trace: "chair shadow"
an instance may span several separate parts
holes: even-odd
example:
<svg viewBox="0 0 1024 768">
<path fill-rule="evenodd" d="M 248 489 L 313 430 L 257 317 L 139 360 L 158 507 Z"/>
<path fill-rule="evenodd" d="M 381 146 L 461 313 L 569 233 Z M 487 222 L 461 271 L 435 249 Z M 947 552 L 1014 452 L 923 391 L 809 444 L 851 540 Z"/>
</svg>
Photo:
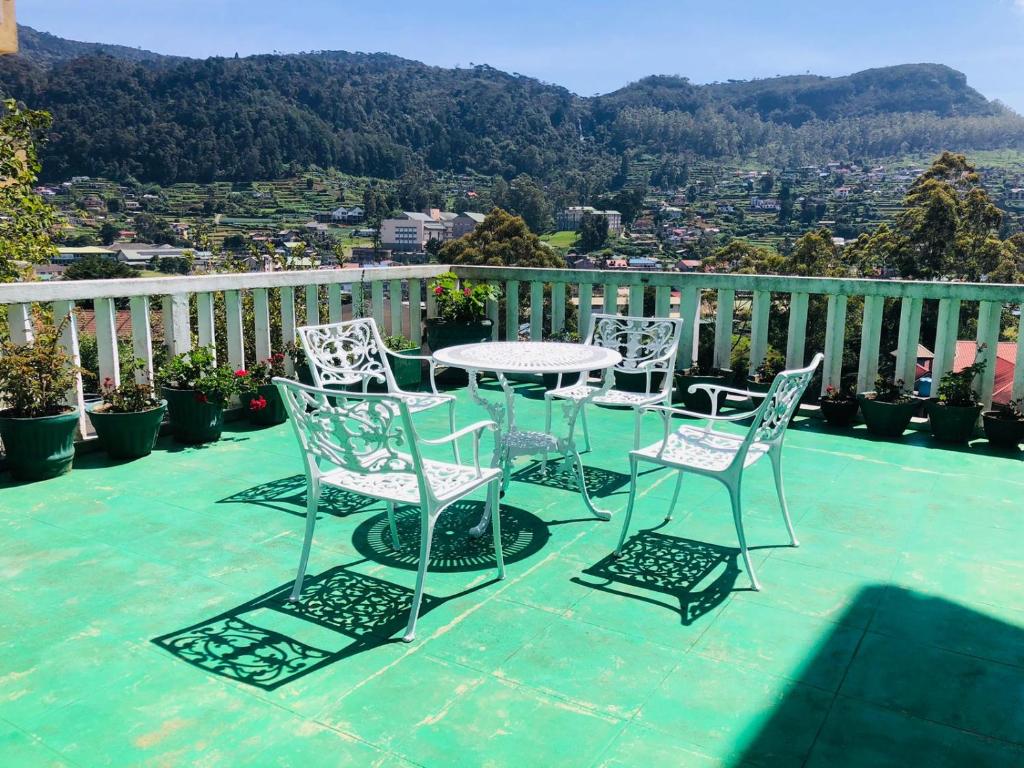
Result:
<svg viewBox="0 0 1024 768">
<path fill-rule="evenodd" d="M 430 572 L 454 573 L 495 568 L 495 552 L 490 531 L 479 537 L 472 537 L 466 532 L 478 522 L 484 511 L 484 501 L 461 500 L 452 504 L 440 517 L 435 525 L 429 561 Z M 419 562 L 421 522 L 419 507 L 397 507 L 395 514 L 400 547 L 396 550 L 391 541 L 386 512 L 369 517 L 358 526 L 353 534 L 353 546 L 367 560 L 405 570 L 416 570 Z M 502 504 L 500 508 L 502 550 L 506 565 L 527 559 L 542 549 L 551 535 L 546 523 L 531 513 L 518 507 Z"/>
<path fill-rule="evenodd" d="M 619 558 L 611 554 L 583 570 L 583 574 L 604 581 L 597 583 L 573 576 L 572 582 L 611 594 L 627 597 L 663 607 L 678 615 L 682 625 L 689 626 L 724 602 L 734 588 L 740 571 L 738 560 L 741 550 L 689 539 L 669 536 L 650 529 L 640 532 L 626 541 Z M 672 598 L 671 602 L 616 588 L 616 585 L 641 589 Z M 719 569 L 723 570 L 708 583 L 709 578 Z"/>
<path fill-rule="evenodd" d="M 561 471 L 562 456 L 551 455 L 545 469 L 541 461 L 535 461 L 512 473 L 511 478 L 514 480 L 540 486 L 573 492 L 577 492 L 577 482 L 575 468 L 565 471 Z M 613 495 L 630 483 L 630 474 L 617 472 L 603 468 L 583 465 L 583 471 L 588 493 L 593 497 L 601 498 Z"/>
<path fill-rule="evenodd" d="M 350 569 L 364 561 L 355 561 L 306 578 L 299 603 L 291 603 L 288 599 L 292 586 L 290 582 L 201 622 L 152 639 L 154 644 L 181 660 L 203 671 L 265 690 L 273 690 L 356 654 L 401 641 L 395 635 L 404 629 L 412 602 L 413 590 Z M 259 618 L 249 614 L 267 610 L 292 617 L 333 631 L 353 641 L 337 650 L 313 646 L 297 638 L 254 623 Z M 423 594 L 420 617 L 439 606 L 494 584 L 494 579 L 443 598 Z"/>
<path fill-rule="evenodd" d="M 291 476 L 259 484 L 219 500 L 218 504 L 236 503 L 251 504 L 288 513 L 300 517 L 306 517 L 306 481 L 304 473 Z M 321 495 L 318 512 L 340 517 L 359 512 L 379 502 L 373 499 L 328 486 L 324 486 L 321 491 Z"/>
</svg>

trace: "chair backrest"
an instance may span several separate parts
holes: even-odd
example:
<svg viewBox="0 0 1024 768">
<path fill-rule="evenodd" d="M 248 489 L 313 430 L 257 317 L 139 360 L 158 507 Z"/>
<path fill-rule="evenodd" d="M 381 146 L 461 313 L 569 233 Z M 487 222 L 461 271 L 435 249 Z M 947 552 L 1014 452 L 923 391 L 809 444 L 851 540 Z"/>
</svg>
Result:
<svg viewBox="0 0 1024 768">
<path fill-rule="evenodd" d="M 402 399 L 383 394 L 368 394 L 360 392 L 342 392 L 303 385 L 295 381 L 278 377 L 273 380 L 281 395 L 305 459 L 308 473 L 315 476 L 322 474 L 321 461 L 367 477 L 377 492 L 387 493 L 381 484 L 387 481 L 380 473 L 388 473 L 393 481 L 396 475 L 415 476 L 422 494 L 429 492 L 424 476 L 417 435 L 407 405 Z"/>
<path fill-rule="evenodd" d="M 387 383 L 387 391 L 398 391 L 385 348 L 374 318 L 361 318 L 335 323 L 298 328 L 299 338 L 308 360 L 310 371 L 316 386 L 349 385 L 362 382 L 364 389 L 371 379 Z"/>
<path fill-rule="evenodd" d="M 667 391 L 671 388 L 676 356 L 682 331 L 682 320 L 677 318 L 637 317 L 596 313 L 591 316 L 590 328 L 585 343 L 617 350 L 624 360 L 614 369 L 620 372 L 638 374 L 648 371 L 663 373 L 661 391 Z M 650 361 L 655 361 L 651 366 L 645 367 Z"/>
<path fill-rule="evenodd" d="M 780 444 L 784 438 L 785 431 L 800 404 L 800 400 L 823 358 L 822 353 L 817 353 L 810 364 L 804 368 L 783 371 L 775 377 L 761 405 L 757 408 L 740 453 L 736 458 L 736 462 L 742 462 L 749 448 L 753 443 Z"/>
</svg>

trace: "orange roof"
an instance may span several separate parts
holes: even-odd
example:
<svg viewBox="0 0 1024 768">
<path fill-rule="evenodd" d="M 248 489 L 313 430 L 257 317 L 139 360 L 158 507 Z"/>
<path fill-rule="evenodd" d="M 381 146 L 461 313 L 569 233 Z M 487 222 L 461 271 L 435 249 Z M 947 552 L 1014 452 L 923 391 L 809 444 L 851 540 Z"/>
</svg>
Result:
<svg viewBox="0 0 1024 768">
<path fill-rule="evenodd" d="M 998 342 L 996 352 L 995 377 L 993 392 L 993 402 L 1006 404 L 1011 398 L 1012 387 L 1016 362 L 1016 342 Z M 977 349 L 977 342 L 972 340 L 957 340 L 953 364 L 953 371 L 960 371 L 972 364 L 975 360 Z"/>
</svg>

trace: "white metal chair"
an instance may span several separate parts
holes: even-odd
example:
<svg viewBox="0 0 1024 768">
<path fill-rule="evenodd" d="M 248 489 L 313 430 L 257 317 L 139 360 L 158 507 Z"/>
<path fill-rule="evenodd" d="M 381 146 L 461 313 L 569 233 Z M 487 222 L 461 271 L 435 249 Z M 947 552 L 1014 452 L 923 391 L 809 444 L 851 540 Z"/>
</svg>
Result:
<svg viewBox="0 0 1024 768">
<path fill-rule="evenodd" d="M 501 469 L 480 467 L 479 442 L 483 430 L 496 430 L 495 422 L 481 420 L 439 440 L 420 439 L 415 430 L 408 402 L 393 395 L 343 392 L 306 386 L 287 379 L 275 378 L 303 454 L 307 483 L 307 515 L 304 541 L 291 601 L 299 601 L 309 556 L 322 486 L 329 486 L 365 497 L 385 501 L 393 546 L 400 547 L 394 513 L 396 504 L 416 505 L 421 510 L 421 540 L 416 586 L 404 641 L 413 641 L 421 601 L 435 523 L 444 510 L 473 491 L 487 485 L 499 579 L 505 578 L 501 544 L 499 504 Z M 473 438 L 473 466 L 425 459 L 421 454 L 420 445 L 442 445 L 471 434 Z"/>
<path fill-rule="evenodd" d="M 610 407 L 632 407 L 635 414 L 634 447 L 639 447 L 640 419 L 643 407 L 660 403 L 670 405 L 675 361 L 682 330 L 682 319 L 634 317 L 605 314 L 593 314 L 585 343 L 618 350 L 622 355 L 622 363 L 613 370 L 618 374 L 644 375 L 645 390 L 636 392 L 613 388 L 592 398 L 591 402 L 596 405 Z M 546 407 L 546 428 L 550 431 L 553 399 L 585 400 L 601 385 L 581 374 L 577 382 L 564 387 L 560 375 L 557 387 L 545 393 Z M 584 407 L 580 417 L 584 438 L 585 450 L 590 451 L 590 437 Z M 661 383 L 655 386 L 655 374 L 661 374 Z"/>
<path fill-rule="evenodd" d="M 782 448 L 786 429 L 799 406 L 800 400 L 823 357 L 819 352 L 808 367 L 779 373 L 766 393 L 757 393 L 711 384 L 693 384 L 689 391 L 706 390 L 713 405 L 711 414 L 703 414 L 670 407 L 654 406 L 644 410 L 659 413 L 663 419 L 664 435 L 660 441 L 630 452 L 631 490 L 615 555 L 621 554 L 635 503 L 639 462 L 647 462 L 678 470 L 677 481 L 666 519 L 670 519 L 679 495 L 683 473 L 688 472 L 712 477 L 724 484 L 729 492 L 735 526 L 742 556 L 754 589 L 761 589 L 749 556 L 742 520 L 741 484 L 744 470 L 766 455 L 772 464 L 777 494 L 792 546 L 799 546 L 791 521 L 784 493 L 781 468 Z M 765 399 L 754 411 L 728 415 L 717 415 L 714 405 L 720 392 Z M 748 420 L 753 419 L 745 435 L 714 431 L 715 422 Z M 704 428 L 687 423 L 671 430 L 671 418 L 675 414 L 706 420 Z"/>
<path fill-rule="evenodd" d="M 317 387 L 347 387 L 360 384 L 365 392 L 372 380 L 385 384 L 388 394 L 406 403 L 413 414 L 444 405 L 448 407 L 449 430 L 455 432 L 455 396 L 438 392 L 435 376 L 436 364 L 432 357 L 423 355 L 410 355 L 389 350 L 384 344 L 374 318 L 361 318 L 336 323 L 302 327 L 298 329 L 299 338 L 307 357 L 311 374 Z M 388 357 L 428 361 L 431 393 L 404 391 L 397 385 Z M 453 443 L 454 460 L 460 461 L 458 445 Z"/>
</svg>

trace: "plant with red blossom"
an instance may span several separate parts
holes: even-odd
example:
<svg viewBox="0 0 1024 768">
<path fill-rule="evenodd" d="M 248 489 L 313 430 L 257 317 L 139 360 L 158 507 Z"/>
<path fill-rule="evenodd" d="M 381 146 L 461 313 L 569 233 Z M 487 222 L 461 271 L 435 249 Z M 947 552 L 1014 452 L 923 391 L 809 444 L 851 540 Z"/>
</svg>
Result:
<svg viewBox="0 0 1024 768">
<path fill-rule="evenodd" d="M 173 357 L 162 366 L 157 376 L 158 385 L 172 389 L 195 390 L 197 401 L 223 406 L 242 391 L 245 377 L 236 375 L 236 371 L 226 365 L 218 365 L 212 347 L 199 347 Z"/>
<path fill-rule="evenodd" d="M 431 282 L 431 289 L 435 297 L 438 317 L 446 321 L 456 323 L 475 323 L 485 318 L 487 301 L 496 300 L 501 296 L 498 287 L 485 283 L 473 283 L 467 280 L 460 280 L 454 273 L 448 272 L 437 276 Z"/>
</svg>

